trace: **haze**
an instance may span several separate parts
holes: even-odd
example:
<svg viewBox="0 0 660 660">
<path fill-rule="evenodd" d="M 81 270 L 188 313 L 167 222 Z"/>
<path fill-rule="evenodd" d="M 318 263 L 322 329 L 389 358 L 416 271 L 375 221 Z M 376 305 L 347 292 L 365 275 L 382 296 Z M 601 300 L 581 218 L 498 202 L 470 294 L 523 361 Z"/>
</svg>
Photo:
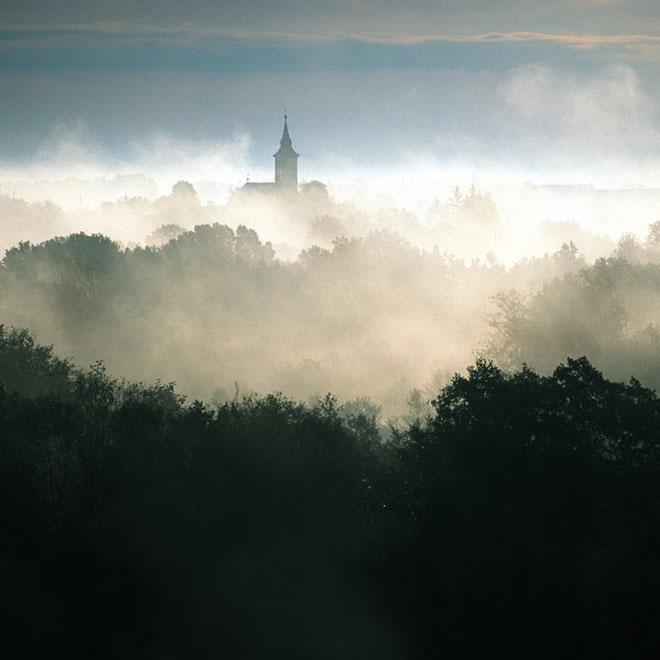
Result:
<svg viewBox="0 0 660 660">
<path fill-rule="evenodd" d="M 660 217 L 660 130 L 660 11 L 654 2 L 581 1 L 527 2 L 421 2 L 403 7 L 393 2 L 277 3 L 200 2 L 192 3 L 9 2 L 2 4 L 0 31 L 0 249 L 80 232 L 105 235 L 133 254 L 130 293 L 107 290 L 93 333 L 70 332 L 70 308 L 55 303 L 50 285 L 61 278 L 61 264 L 48 260 L 50 270 L 7 285 L 2 323 L 27 327 L 58 352 L 83 364 L 103 358 L 112 372 L 134 378 L 176 380 L 184 393 L 208 400 L 222 392 L 281 389 L 300 398 L 331 390 L 346 398 L 368 396 L 398 414 L 412 388 L 431 388 L 485 350 L 512 364 L 523 359 L 497 343 L 498 294 L 512 290 L 535 297 L 554 279 L 637 245 L 647 261 L 655 259 L 651 227 Z M 241 300 L 222 299 L 236 307 L 232 326 L 215 323 L 225 310 L 213 304 L 214 266 L 195 276 L 201 255 L 188 251 L 179 283 L 188 293 L 153 298 L 153 277 L 174 278 L 160 267 L 148 273 L 137 268 L 139 248 L 149 245 L 164 260 L 163 245 L 187 231 L 186 240 L 199 242 L 216 222 L 239 235 L 246 228 L 272 268 L 258 292 L 247 287 Z M 320 181 L 327 187 L 321 196 L 302 195 L 294 205 L 235 195 L 245 181 L 269 181 L 286 108 L 302 182 Z M 632 333 L 658 321 L 639 306 L 625 310 Z M 120 311 L 132 295 L 134 304 L 157 300 L 146 322 Z M 275 316 L 261 316 L 249 306 L 255 298 L 277 306 Z M 311 290 L 323 314 L 313 320 L 307 316 Z M 381 367 L 395 385 L 376 385 Z M 192 290 L 199 306 L 181 312 Z M 130 347 L 136 332 L 150 349 Z M 287 268 L 291 281 L 271 281 Z M 617 378 L 631 375 L 622 367 L 612 367 Z M 182 242 L 169 249 L 181 260 Z"/>
<path fill-rule="evenodd" d="M 324 2 L 247 0 L 1 0 L 0 5 L 0 504 L 4 658 L 317 660 L 434 660 L 438 658 L 612 659 L 656 657 L 660 642 L 660 71 L 660 3 L 656 0 L 328 0 Z"/>
</svg>

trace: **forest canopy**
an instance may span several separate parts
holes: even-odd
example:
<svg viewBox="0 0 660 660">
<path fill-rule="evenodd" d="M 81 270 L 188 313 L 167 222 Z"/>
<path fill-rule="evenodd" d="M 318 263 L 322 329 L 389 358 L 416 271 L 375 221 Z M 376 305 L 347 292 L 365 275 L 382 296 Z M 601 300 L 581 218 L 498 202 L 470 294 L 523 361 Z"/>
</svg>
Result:
<svg viewBox="0 0 660 660">
<path fill-rule="evenodd" d="M 269 242 L 262 242 L 253 229 L 215 224 L 179 232 L 159 247 L 123 248 L 104 235 L 73 234 L 36 244 L 23 242 L 8 251 L 0 264 L 0 318 L 5 324 L 28 328 L 42 341 L 54 345 L 58 353 L 86 365 L 101 358 L 111 373 L 134 380 L 177 382 L 182 393 L 208 401 L 232 399 L 237 385 L 241 393 L 279 391 L 300 400 L 315 398 L 329 390 L 346 402 L 366 395 L 383 408 L 386 417 L 404 415 L 409 391 L 419 389 L 430 399 L 436 386 L 481 354 L 504 368 L 520 367 L 524 362 L 546 374 L 567 357 L 586 355 L 611 378 L 625 380 L 634 375 L 651 388 L 660 386 L 657 297 L 660 290 L 660 255 L 653 225 L 645 244 L 625 236 L 613 254 L 589 264 L 570 241 L 556 252 L 504 267 L 494 255 L 468 263 L 446 252 L 419 249 L 394 232 L 378 231 L 361 238 L 337 238 L 330 249 L 314 246 L 302 251 L 294 263 L 279 260 Z"/>
</svg>

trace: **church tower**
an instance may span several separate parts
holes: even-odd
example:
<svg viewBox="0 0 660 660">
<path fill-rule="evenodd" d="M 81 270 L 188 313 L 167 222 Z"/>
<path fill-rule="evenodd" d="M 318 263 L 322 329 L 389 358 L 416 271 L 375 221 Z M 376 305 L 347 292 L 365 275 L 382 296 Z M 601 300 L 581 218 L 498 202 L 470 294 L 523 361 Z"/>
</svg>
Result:
<svg viewBox="0 0 660 660">
<path fill-rule="evenodd" d="M 298 187 L 297 164 L 298 153 L 293 150 L 291 140 L 288 129 L 286 112 L 284 118 L 284 127 L 279 150 L 274 154 L 275 162 L 275 185 L 282 190 L 291 191 L 296 192 Z"/>
</svg>

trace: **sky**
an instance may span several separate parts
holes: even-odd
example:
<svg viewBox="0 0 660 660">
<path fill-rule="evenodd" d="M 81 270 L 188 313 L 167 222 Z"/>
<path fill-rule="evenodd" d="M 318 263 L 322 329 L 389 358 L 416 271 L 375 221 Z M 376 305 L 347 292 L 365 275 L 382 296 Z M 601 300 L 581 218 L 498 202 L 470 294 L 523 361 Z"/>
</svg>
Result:
<svg viewBox="0 0 660 660">
<path fill-rule="evenodd" d="M 0 175 L 73 175 L 140 170 L 150 175 L 160 170 L 239 184 L 250 172 L 252 180 L 272 174 L 272 154 L 276 151 L 286 109 L 302 180 L 342 175 L 368 178 L 385 173 L 455 170 L 526 178 L 540 182 L 590 182 L 600 186 L 660 185 L 660 5 L 657 1 L 577 0 L 442 0 L 415 2 L 330 0 L 326 2 L 198 1 L 3 0 L 0 10 Z"/>
</svg>

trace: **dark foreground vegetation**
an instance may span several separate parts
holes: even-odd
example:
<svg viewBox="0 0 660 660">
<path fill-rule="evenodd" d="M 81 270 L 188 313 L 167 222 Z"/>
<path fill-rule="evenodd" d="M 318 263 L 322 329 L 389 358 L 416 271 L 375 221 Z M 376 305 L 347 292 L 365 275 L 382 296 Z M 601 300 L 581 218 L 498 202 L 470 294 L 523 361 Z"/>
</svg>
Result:
<svg viewBox="0 0 660 660">
<path fill-rule="evenodd" d="M 0 504 L 4 531 L 1 545 L 3 658 L 289 658 L 608 658 L 652 657 L 660 645 L 660 400 L 640 383 L 610 383 L 584 359 L 570 360 L 546 378 L 524 368 L 510 375 L 481 360 L 437 394 L 432 415 L 383 442 L 374 419 L 327 397 L 312 408 L 275 395 L 232 401 L 215 408 L 183 402 L 170 385 L 128 384 L 109 377 L 100 364 L 83 373 L 35 343 L 27 332 L 4 329 L 0 332 Z"/>
</svg>

